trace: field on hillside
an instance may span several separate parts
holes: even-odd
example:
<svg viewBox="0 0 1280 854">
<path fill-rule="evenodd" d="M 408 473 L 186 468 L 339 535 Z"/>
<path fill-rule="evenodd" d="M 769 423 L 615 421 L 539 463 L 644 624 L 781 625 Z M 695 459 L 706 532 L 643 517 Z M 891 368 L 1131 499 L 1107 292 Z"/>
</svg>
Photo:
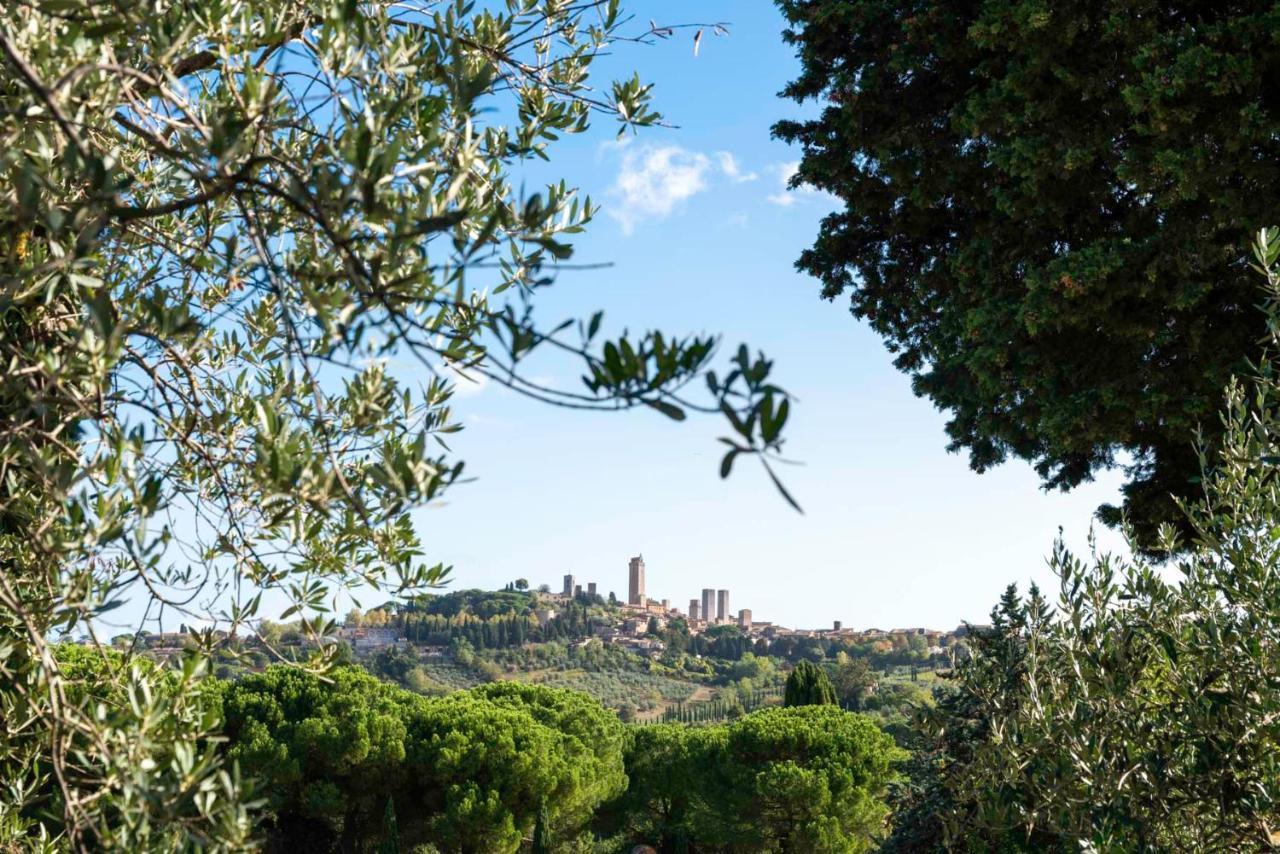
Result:
<svg viewBox="0 0 1280 854">
<path fill-rule="evenodd" d="M 424 662 L 420 667 L 432 681 L 449 690 L 466 690 L 486 681 L 472 669 L 450 661 Z"/>
<path fill-rule="evenodd" d="M 663 708 L 668 704 L 688 700 L 700 686 L 695 683 L 651 674 L 627 672 L 595 672 L 580 670 L 552 670 L 535 673 L 516 674 L 515 678 L 553 687 L 571 689 L 587 693 L 609 708 L 618 709 L 629 706 L 641 712 Z"/>
</svg>

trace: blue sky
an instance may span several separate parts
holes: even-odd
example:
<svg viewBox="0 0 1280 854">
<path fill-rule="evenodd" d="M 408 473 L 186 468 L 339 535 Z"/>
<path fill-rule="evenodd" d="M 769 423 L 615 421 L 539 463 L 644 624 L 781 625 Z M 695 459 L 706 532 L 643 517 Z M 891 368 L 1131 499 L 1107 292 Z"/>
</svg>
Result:
<svg viewBox="0 0 1280 854">
<path fill-rule="evenodd" d="M 780 36 L 783 20 L 770 3 L 737 1 L 635 5 L 640 20 L 729 22 L 730 37 L 704 37 L 699 57 L 692 56 L 691 31 L 652 47 L 625 46 L 600 69 L 612 74 L 634 68 L 655 85 L 657 106 L 677 128 L 649 130 L 619 146 L 605 125 L 552 149 L 552 170 L 589 193 L 605 210 L 577 245 L 576 262 L 612 262 L 607 270 L 566 273 L 541 303 L 546 316 L 582 316 L 603 308 L 610 332 L 656 327 L 671 331 L 723 333 L 727 346 L 745 341 L 775 357 L 778 381 L 797 396 L 786 450 L 805 465 L 786 471 L 787 483 L 807 511 L 801 516 L 788 509 L 756 466 L 742 464 L 727 483 L 717 476 L 719 423 L 712 419 L 675 425 L 655 413 L 585 414 L 551 409 L 492 386 L 465 390 L 455 406 L 468 427 L 454 444 L 478 480 L 453 491 L 447 504 L 416 513 L 430 556 L 456 565 L 454 586 L 494 587 L 520 576 L 556 587 L 565 572 L 624 594 L 628 557 L 644 552 L 650 595 L 684 606 L 704 587 L 730 588 L 733 608 L 751 607 L 757 618 L 807 627 L 837 619 L 858 627 L 953 626 L 963 619 L 981 621 L 1008 581 L 1053 583 L 1044 560 L 1060 525 L 1069 544 L 1083 548 L 1096 506 L 1115 499 L 1120 477 L 1113 472 L 1070 494 L 1043 494 L 1029 465 L 1015 461 L 981 477 L 968 469 L 966 457 L 945 452 L 944 416 L 914 394 L 875 334 L 850 316 L 845 301 L 823 302 L 816 282 L 792 268 L 833 201 L 812 192 L 784 193 L 782 181 L 799 153 L 770 138 L 771 123 L 802 109 L 776 96 L 798 65 Z M 547 378 L 575 383 L 568 366 L 546 365 Z M 1116 546 L 1119 538 L 1103 531 L 1103 545 Z"/>
<path fill-rule="evenodd" d="M 806 513 L 791 511 L 756 464 L 741 459 L 728 482 L 718 478 L 722 421 L 709 417 L 676 424 L 656 413 L 580 413 L 535 403 L 493 384 L 460 387 L 454 409 L 467 428 L 450 442 L 475 480 L 452 489 L 446 502 L 413 513 L 429 559 L 454 565 L 453 587 L 496 588 L 518 577 L 558 587 L 566 572 L 624 596 L 628 558 L 645 554 L 649 595 L 683 607 L 705 587 L 730 589 L 732 609 L 751 608 L 755 618 L 792 626 L 953 627 L 963 620 L 982 622 L 1009 581 L 1055 589 L 1045 558 L 1061 525 L 1068 544 L 1083 551 L 1097 505 L 1116 500 L 1121 477 L 1112 471 L 1070 494 L 1044 494 L 1028 464 L 1013 461 L 981 477 L 945 448 L 944 415 L 913 394 L 878 337 L 849 314 L 846 300 L 820 300 L 818 283 L 793 268 L 835 200 L 811 191 L 786 192 L 783 184 L 800 154 L 770 137 L 772 123 L 808 110 L 776 96 L 798 66 L 781 37 L 783 19 L 770 2 L 719 1 L 636 4 L 638 33 L 647 23 L 726 22 L 729 37 L 704 36 L 699 57 L 692 54 L 692 30 L 652 46 L 623 45 L 592 72 L 599 86 L 637 70 L 655 86 L 656 105 L 675 127 L 652 129 L 619 142 L 608 122 L 551 148 L 552 163 L 527 170 L 527 188 L 562 177 L 603 207 L 576 246 L 575 263 L 608 263 L 605 269 L 566 272 L 537 302 L 543 322 L 606 311 L 605 334 L 656 328 L 675 333 L 721 333 L 728 351 L 743 341 L 775 359 L 775 380 L 795 396 L 785 452 L 803 464 L 781 472 Z M 550 361 L 532 366 L 539 379 L 580 390 L 578 366 Z M 101 623 L 113 631 L 135 628 L 142 616 L 144 596 Z M 392 363 L 404 381 L 422 380 L 407 357 Z M 284 609 L 282 595 L 264 600 L 264 616 Z M 1104 529 L 1098 533 L 1103 548 L 1119 548 L 1119 537 Z M 387 595 L 363 591 L 360 605 L 380 604 Z M 173 616 L 154 622 L 145 627 L 175 629 Z"/>
</svg>

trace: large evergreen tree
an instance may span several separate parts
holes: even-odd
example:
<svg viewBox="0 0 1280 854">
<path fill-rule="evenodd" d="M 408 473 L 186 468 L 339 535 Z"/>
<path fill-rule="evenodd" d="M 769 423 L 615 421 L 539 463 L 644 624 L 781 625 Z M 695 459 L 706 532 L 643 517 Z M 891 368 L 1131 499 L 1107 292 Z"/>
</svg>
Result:
<svg viewBox="0 0 1280 854">
<path fill-rule="evenodd" d="M 917 391 L 950 413 L 948 436 L 980 472 L 1013 456 L 1033 461 L 1047 488 L 1073 488 L 1107 465 L 1129 464 L 1124 507 L 1147 543 L 1156 522 L 1178 517 L 1169 495 L 1187 495 L 1198 469 L 1190 438 L 1197 426 L 1217 436 L 1222 388 L 1259 351 L 1263 324 L 1256 281 L 1244 273 L 1243 236 L 1271 221 L 1280 205 L 1280 10 L 1270 0 L 1108 0 L 1054 5 L 1037 0 L 906 0 L 779 0 L 803 68 L 785 95 L 824 103 L 817 118 L 776 124 L 775 134 L 802 147 L 797 181 L 828 191 L 843 201 L 797 264 L 820 279 L 826 299 L 850 294 L 852 312 L 881 334 Z M 1114 523 L 1122 508 L 1107 507 L 1102 517 Z"/>
<path fill-rule="evenodd" d="M 586 694 L 505 682 L 437 699 L 424 698 L 380 681 L 356 668 L 336 668 L 328 683 L 299 669 L 275 666 L 238 682 L 219 684 L 229 741 L 223 751 L 262 783 L 267 802 L 266 841 L 269 850 L 322 852 L 363 850 L 371 838 L 406 849 L 430 842 L 444 850 L 514 852 L 537 828 L 543 842 L 580 833 L 599 804 L 622 793 L 627 783 L 623 768 L 623 728 L 615 716 Z"/>
<path fill-rule="evenodd" d="M 893 764 L 903 757 L 890 738 L 866 717 L 843 712 L 831 706 L 759 710 L 729 724 L 691 727 L 669 723 L 630 729 L 625 762 L 630 786 L 604 813 L 617 815 L 628 838 L 653 844 L 663 851 L 860 852 L 870 850 L 884 829 L 888 811 L 883 801 Z"/>
</svg>

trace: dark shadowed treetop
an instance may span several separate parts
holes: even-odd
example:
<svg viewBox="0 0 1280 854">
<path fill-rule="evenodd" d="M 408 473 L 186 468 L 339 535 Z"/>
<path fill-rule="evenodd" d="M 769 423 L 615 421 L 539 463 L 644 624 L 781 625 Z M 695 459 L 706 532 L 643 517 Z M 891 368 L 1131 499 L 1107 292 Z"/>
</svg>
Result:
<svg viewBox="0 0 1280 854">
<path fill-rule="evenodd" d="M 1114 524 L 1123 508 L 1143 534 L 1176 515 L 1170 493 L 1185 495 L 1198 467 L 1190 442 L 1197 426 L 1219 434 L 1218 411 L 1227 379 L 1258 354 L 1263 327 L 1256 281 L 1245 274 L 1244 241 L 1250 230 L 1270 223 L 1280 205 L 1280 121 L 1277 116 L 1280 12 L 1272 2 L 967 2 L 779 0 L 803 68 L 784 95 L 825 104 L 817 119 L 777 123 L 775 134 L 803 148 L 797 182 L 832 192 L 846 205 L 828 218 L 797 266 L 821 279 L 826 299 L 849 292 L 852 312 L 881 334 L 917 391 L 948 412 L 951 449 L 967 449 L 972 467 L 980 472 L 1013 456 L 1032 461 L 1047 488 L 1071 488 L 1116 462 L 1129 465 L 1124 508 L 1104 507 L 1103 519 Z"/>
</svg>

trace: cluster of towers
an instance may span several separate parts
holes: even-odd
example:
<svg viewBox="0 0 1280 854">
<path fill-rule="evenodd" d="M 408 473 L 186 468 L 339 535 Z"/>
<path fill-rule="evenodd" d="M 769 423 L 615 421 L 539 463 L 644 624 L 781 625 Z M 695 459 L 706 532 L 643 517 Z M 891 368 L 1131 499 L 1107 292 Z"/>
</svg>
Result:
<svg viewBox="0 0 1280 854">
<path fill-rule="evenodd" d="M 643 556 L 639 555 L 630 559 L 627 604 L 646 608 L 648 602 L 645 592 L 645 567 Z M 575 597 L 583 594 L 583 586 L 577 582 L 574 574 L 565 574 L 563 578 L 563 585 L 562 594 L 566 597 Z M 597 586 L 596 582 L 589 582 L 585 591 L 590 595 L 597 595 Z"/>
<path fill-rule="evenodd" d="M 688 615 L 690 620 L 712 623 L 717 622 L 731 622 L 733 618 L 730 608 L 729 591 L 724 589 L 703 588 L 700 600 L 691 600 Z M 629 559 L 628 592 L 627 604 L 643 608 L 648 605 L 645 589 L 645 564 L 642 554 Z"/>
<path fill-rule="evenodd" d="M 713 624 L 734 622 L 735 618 L 730 609 L 729 591 L 725 589 L 704 588 L 701 592 L 701 599 L 690 599 L 688 615 L 689 621 Z M 626 605 L 665 614 L 670 609 L 668 600 L 650 602 L 646 594 L 646 572 L 643 554 L 628 559 L 628 583 Z M 572 573 L 564 576 L 563 596 L 576 597 L 584 591 Z M 745 610 L 738 615 L 737 621 L 750 625 L 751 611 Z M 597 594 L 597 585 L 593 582 L 587 585 L 586 593 Z"/>
<path fill-rule="evenodd" d="M 582 585 L 577 583 L 575 575 L 567 574 L 563 578 L 563 595 L 567 597 L 575 597 L 583 593 Z M 598 591 L 596 582 L 589 582 L 587 586 L 586 592 L 591 595 L 596 595 Z"/>
<path fill-rule="evenodd" d="M 729 591 L 725 589 L 704 588 L 701 592 L 701 600 L 695 599 L 690 600 L 689 611 L 689 617 L 691 621 L 716 622 L 724 622 L 732 620 L 732 615 L 729 602 Z"/>
</svg>

